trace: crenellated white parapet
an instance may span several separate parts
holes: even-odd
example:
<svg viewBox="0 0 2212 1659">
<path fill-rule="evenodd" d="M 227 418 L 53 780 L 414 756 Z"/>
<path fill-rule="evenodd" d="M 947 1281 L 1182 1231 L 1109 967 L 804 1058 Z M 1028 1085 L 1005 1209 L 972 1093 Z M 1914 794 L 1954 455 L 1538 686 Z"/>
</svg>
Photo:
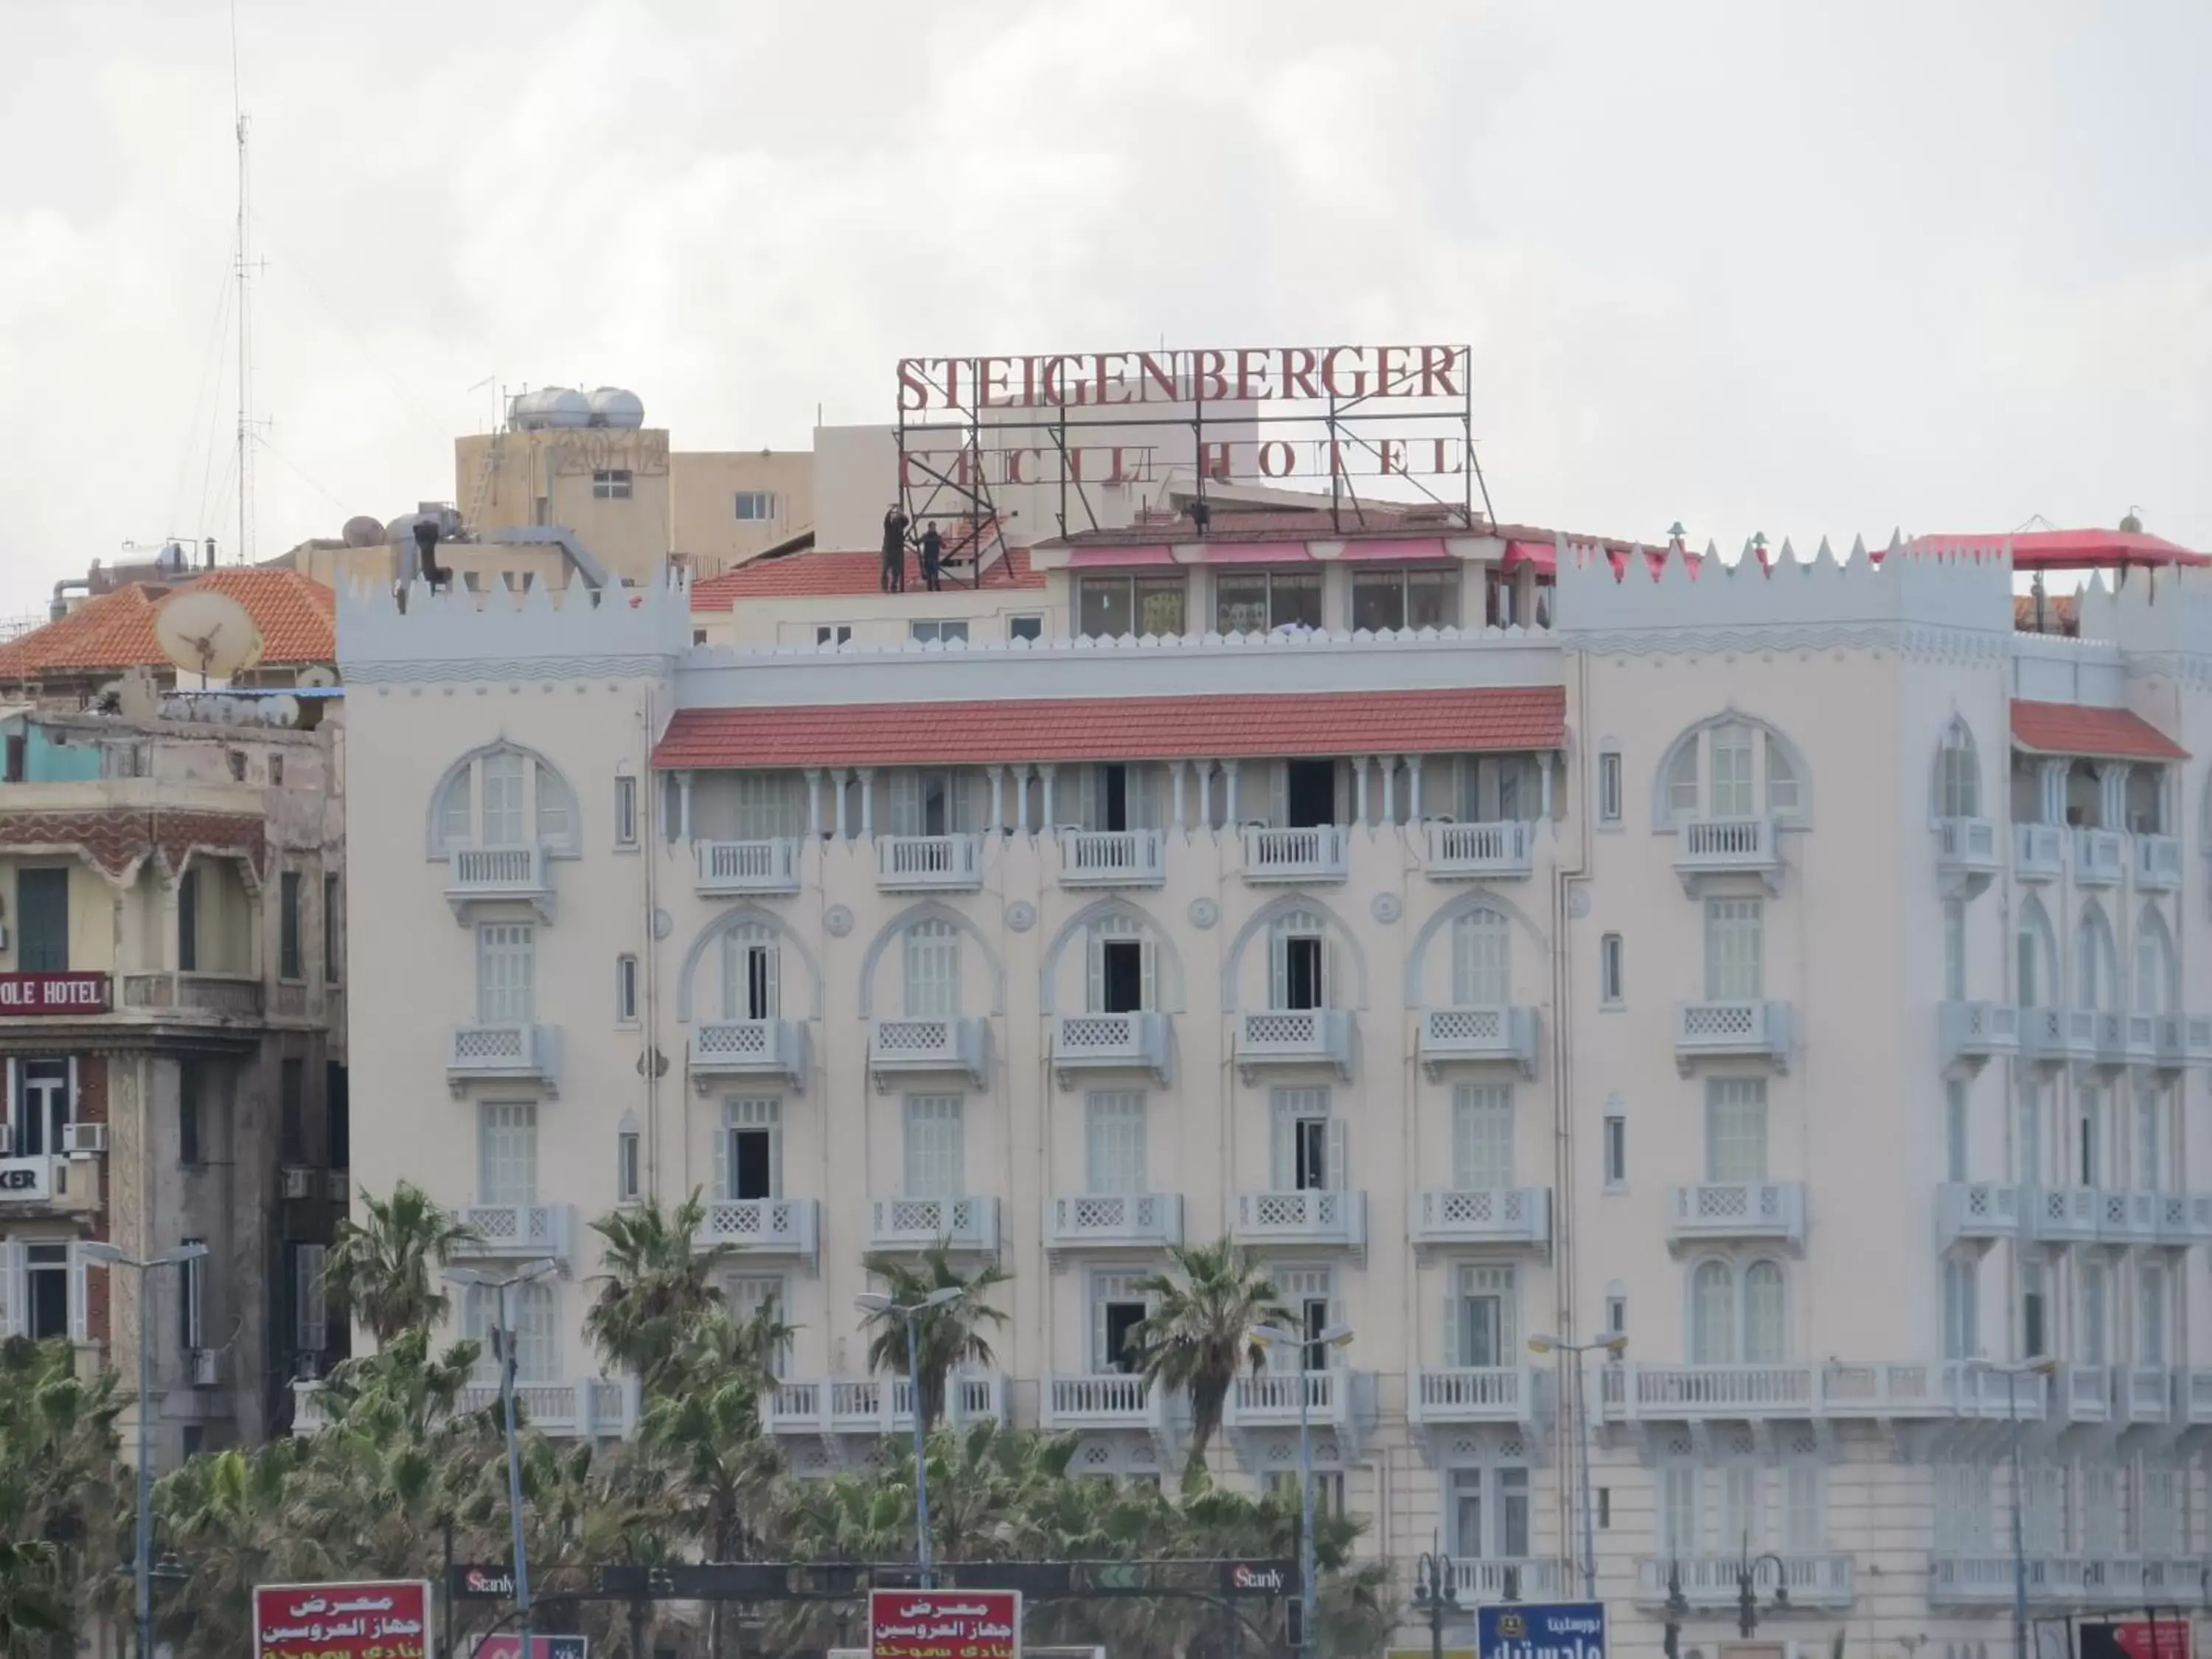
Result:
<svg viewBox="0 0 2212 1659">
<path fill-rule="evenodd" d="M 2078 593 L 2079 634 L 2083 640 L 2101 641 L 2118 648 L 2136 672 L 2163 672 L 2197 685 L 2212 684 L 2212 570 L 2177 567 L 2121 573 L 2116 580 L 2103 572 L 2092 572 Z"/>
<path fill-rule="evenodd" d="M 2010 544 L 1961 548 L 1894 538 L 1882 553 L 1870 556 L 1862 539 L 1840 560 L 1824 539 L 1812 559 L 1801 560 L 1788 543 L 1764 563 L 1753 550 L 1729 565 L 1710 545 L 1701 559 L 1678 550 L 1636 550 L 1616 562 L 1601 550 L 1558 541 L 1554 626 L 1567 649 L 1602 653 L 1708 652 L 1784 648 L 1881 648 L 1921 656 L 1995 660 L 2004 656 L 2013 631 Z"/>
<path fill-rule="evenodd" d="M 667 673 L 690 639 L 690 594 L 681 572 L 665 580 L 641 586 L 593 589 L 579 583 L 556 591 L 532 580 L 516 592 L 501 586 L 474 593 L 460 584 L 439 592 L 417 581 L 402 590 L 360 584 L 338 589 L 335 605 L 341 674 L 349 683 L 657 676 Z"/>
</svg>

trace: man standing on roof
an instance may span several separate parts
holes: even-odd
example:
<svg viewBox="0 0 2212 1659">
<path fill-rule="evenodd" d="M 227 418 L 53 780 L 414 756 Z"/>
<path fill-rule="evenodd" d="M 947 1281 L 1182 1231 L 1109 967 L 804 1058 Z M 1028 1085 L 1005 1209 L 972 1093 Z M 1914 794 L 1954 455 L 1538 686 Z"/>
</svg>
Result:
<svg viewBox="0 0 2212 1659">
<path fill-rule="evenodd" d="M 943 540 L 936 523 L 932 520 L 925 529 L 920 542 L 921 571 L 927 588 L 932 592 L 939 591 L 939 580 L 943 548 Z"/>
<path fill-rule="evenodd" d="M 909 520 L 899 502 L 894 501 L 884 518 L 880 586 L 883 592 L 904 592 L 905 539 Z"/>
</svg>

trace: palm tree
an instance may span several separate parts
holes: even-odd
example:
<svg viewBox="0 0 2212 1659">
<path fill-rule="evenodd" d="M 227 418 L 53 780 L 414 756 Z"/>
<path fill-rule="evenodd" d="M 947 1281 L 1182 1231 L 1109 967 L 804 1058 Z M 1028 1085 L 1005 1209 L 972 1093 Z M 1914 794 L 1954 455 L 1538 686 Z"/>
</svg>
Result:
<svg viewBox="0 0 2212 1659">
<path fill-rule="evenodd" d="M 422 1188 L 402 1180 L 385 1200 L 363 1193 L 364 1221 L 342 1220 L 327 1256 L 324 1278 L 330 1290 L 370 1332 L 380 1346 L 409 1330 L 440 1322 L 449 1310 L 449 1299 L 438 1287 L 436 1273 L 477 1235 L 437 1206 Z"/>
<path fill-rule="evenodd" d="M 755 1550 L 758 1522 L 768 1515 L 781 1458 L 759 1431 L 756 1376 L 744 1370 L 725 1370 L 718 1379 L 702 1366 L 693 1370 L 686 1387 L 654 1401 L 641 1425 L 638 1451 L 659 1478 L 661 1512 L 698 1543 L 708 1560 L 719 1563 L 745 1559 Z M 718 1598 L 711 1607 L 708 1654 L 718 1656 L 724 1651 L 725 1603 Z M 724 1321 L 724 1334 L 734 1332 L 741 1344 L 750 1341 L 751 1321 Z"/>
<path fill-rule="evenodd" d="M 1188 1389 L 1192 1404 L 1193 1430 L 1185 1478 L 1187 1486 L 1203 1480 L 1208 1446 L 1221 1425 L 1226 1397 L 1240 1370 L 1261 1368 L 1265 1352 L 1253 1333 L 1258 1327 L 1288 1324 L 1293 1316 L 1278 1302 L 1276 1288 L 1253 1256 L 1225 1237 L 1211 1244 L 1171 1246 L 1170 1272 L 1141 1280 L 1138 1288 L 1152 1301 L 1151 1311 L 1132 1328 L 1129 1341 L 1133 1358 L 1148 1381 L 1165 1390 Z"/>
<path fill-rule="evenodd" d="M 609 1361 L 635 1371 L 647 1396 L 664 1395 L 679 1380 L 685 1346 L 694 1328 L 724 1304 L 713 1271 L 732 1254 L 733 1246 L 719 1243 L 702 1248 L 695 1240 L 707 1213 L 702 1193 L 696 1188 L 672 1211 L 664 1210 L 656 1198 L 602 1218 L 592 1224 L 607 1243 L 604 1256 L 609 1272 L 586 1319 L 585 1331 Z"/>
<path fill-rule="evenodd" d="M 28 1659 L 71 1626 L 70 1602 L 64 1584 L 60 1553 L 53 1543 L 42 1539 L 19 1539 L 10 1541 L 0 1539 L 0 1654 L 9 1659 Z"/>
<path fill-rule="evenodd" d="M 915 1353 L 919 1361 L 916 1394 L 925 1432 L 934 1429 L 943 1418 L 949 1376 L 959 1366 L 990 1367 L 995 1354 L 981 1329 L 985 1324 L 1005 1325 L 1006 1316 L 981 1299 L 985 1292 L 1008 1280 L 1010 1275 L 994 1261 L 966 1276 L 952 1263 L 949 1246 L 940 1241 L 912 1263 L 882 1255 L 866 1257 L 863 1267 L 884 1284 L 893 1307 L 867 1314 L 866 1322 L 874 1331 L 867 1352 L 872 1370 L 893 1374 L 905 1374 L 910 1363 L 905 1316 L 896 1310 L 916 1305 L 936 1291 L 957 1288 L 962 1294 L 916 1316 Z"/>
<path fill-rule="evenodd" d="M 125 1474 L 118 1461 L 115 1425 L 122 1407 L 112 1371 L 87 1382 L 76 1375 L 75 1353 L 65 1340 L 0 1342 L 0 1654 L 13 1655 L 42 1632 L 56 1638 L 50 1648 L 70 1646 L 80 1617 L 104 1596 L 112 1605 L 112 1576 L 105 1571 L 118 1558 L 126 1510 Z"/>
</svg>

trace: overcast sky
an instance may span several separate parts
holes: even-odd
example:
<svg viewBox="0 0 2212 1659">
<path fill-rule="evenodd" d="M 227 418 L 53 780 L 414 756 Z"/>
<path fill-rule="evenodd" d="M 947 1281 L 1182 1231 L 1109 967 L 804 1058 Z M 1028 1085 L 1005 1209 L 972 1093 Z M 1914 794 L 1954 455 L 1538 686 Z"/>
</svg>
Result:
<svg viewBox="0 0 2212 1659">
<path fill-rule="evenodd" d="M 451 438 L 491 418 L 493 383 L 626 384 L 679 448 L 805 446 L 812 422 L 890 419 L 901 355 L 1316 342 L 1471 340 L 1478 434 L 1500 516 L 1598 532 L 1650 535 L 1679 516 L 1699 540 L 2008 528 L 2038 513 L 2059 524 L 2108 523 L 2138 502 L 2152 530 L 2212 550 L 2212 9 L 2201 1 L 1856 0 L 1853 4 L 1164 0 L 742 3 L 239 0 L 239 74 L 254 143 L 258 553 L 454 493 Z M 229 267 L 235 185 L 229 9 L 220 0 L 0 0 L 0 617 L 39 609 L 54 580 L 172 532 L 236 543 Z"/>
</svg>

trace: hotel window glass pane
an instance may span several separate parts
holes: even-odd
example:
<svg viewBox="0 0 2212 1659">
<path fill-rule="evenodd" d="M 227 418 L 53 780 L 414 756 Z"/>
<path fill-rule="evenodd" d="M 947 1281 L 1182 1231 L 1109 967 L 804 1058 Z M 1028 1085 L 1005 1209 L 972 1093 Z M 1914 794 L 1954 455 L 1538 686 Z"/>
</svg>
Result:
<svg viewBox="0 0 2212 1659">
<path fill-rule="evenodd" d="M 1088 1096 L 1085 1109 L 1088 1189 L 1094 1194 L 1138 1194 L 1147 1191 L 1146 1099 L 1141 1092 L 1100 1092 Z"/>
<path fill-rule="evenodd" d="M 1316 573 L 1272 574 L 1267 576 L 1268 600 L 1269 628 L 1296 627 L 1317 629 L 1322 621 L 1322 576 Z"/>
<path fill-rule="evenodd" d="M 1744 1275 L 1745 1319 L 1743 1361 L 1747 1364 L 1777 1364 L 1785 1358 L 1788 1348 L 1784 1279 L 1779 1265 L 1771 1261 L 1753 1262 Z"/>
<path fill-rule="evenodd" d="M 2077 1349 L 2081 1363 L 2091 1365 L 2102 1365 L 2108 1363 L 2109 1300 L 2109 1279 L 2107 1269 L 2100 1264 L 2083 1263 L 2079 1269 L 2080 1314 Z"/>
<path fill-rule="evenodd" d="M 1405 574 L 1402 571 L 1361 570 L 1354 573 L 1352 584 L 1352 627 L 1356 630 L 1376 631 L 1398 629 L 1405 626 L 1406 598 Z"/>
<path fill-rule="evenodd" d="M 1759 1471 L 1754 1468 L 1732 1463 L 1718 1470 L 1721 1502 L 1718 1514 L 1714 1516 L 1717 1529 L 1712 1542 L 1716 1553 L 1743 1549 L 1747 1540 L 1755 1550 L 1763 1531 L 1759 1523 Z"/>
<path fill-rule="evenodd" d="M 904 1194 L 908 1198 L 947 1200 L 961 1196 L 963 1175 L 963 1098 L 957 1096 L 917 1096 L 905 1101 Z"/>
<path fill-rule="evenodd" d="M 1455 1557 L 1476 1561 L 1485 1557 L 1482 1522 L 1482 1486 L 1486 1471 L 1480 1468 L 1458 1468 L 1451 1473 L 1450 1549 Z"/>
<path fill-rule="evenodd" d="M 471 775 L 470 769 L 463 766 L 447 785 L 441 805 L 440 833 L 441 841 L 447 846 L 464 844 L 470 841 L 471 828 Z"/>
<path fill-rule="evenodd" d="M 1455 1187 L 1461 1192 L 1508 1188 L 1513 1185 L 1513 1094 L 1510 1086 L 1462 1084 L 1455 1091 Z"/>
<path fill-rule="evenodd" d="M 722 1018 L 732 1021 L 780 1018 L 780 953 L 776 940 L 764 927 L 749 923 L 734 927 L 722 936 Z"/>
<path fill-rule="evenodd" d="M 1796 812 L 1800 805 L 1799 785 L 1789 757 L 1779 744 L 1769 738 L 1765 744 L 1767 779 L 1767 805 L 1770 811 L 1781 817 Z"/>
<path fill-rule="evenodd" d="M 1698 1267 L 1692 1279 L 1691 1362 L 1703 1365 L 1735 1363 L 1735 1285 L 1733 1274 L 1723 1263 L 1710 1261 Z"/>
<path fill-rule="evenodd" d="M 1709 738 L 1711 779 L 1710 815 L 1716 817 L 1748 817 L 1754 813 L 1753 745 L 1752 728 L 1734 721 L 1713 727 Z"/>
<path fill-rule="evenodd" d="M 1763 903 L 1758 899 L 1709 899 L 1706 902 L 1706 997 L 1712 1002 L 1757 1001 L 1763 994 Z"/>
<path fill-rule="evenodd" d="M 1147 635 L 1179 635 L 1186 632 L 1186 579 L 1179 575 L 1170 577 L 1141 577 L 1134 580 L 1134 616 L 1139 634 Z"/>
<path fill-rule="evenodd" d="M 1215 575 L 1216 631 L 1224 635 L 1265 631 L 1268 626 L 1267 577 L 1263 574 L 1237 573 L 1224 568 Z"/>
<path fill-rule="evenodd" d="M 483 924 L 479 928 L 478 1020 L 483 1024 L 524 1024 L 532 1020 L 533 1003 L 533 929 L 529 924 Z"/>
<path fill-rule="evenodd" d="M 1124 577 L 1094 577 L 1080 579 L 1078 585 L 1078 611 L 1079 632 L 1088 637 L 1118 637 L 1133 632 L 1131 623 L 1131 581 Z"/>
<path fill-rule="evenodd" d="M 1786 1468 L 1783 1548 L 1796 1554 L 1819 1552 L 1824 1541 L 1821 1470 L 1816 1464 L 1794 1463 Z"/>
<path fill-rule="evenodd" d="M 908 928 L 905 937 L 904 1012 L 912 1018 L 946 1018 L 957 1017 L 959 1006 L 959 935 L 951 923 L 925 920 Z"/>
<path fill-rule="evenodd" d="M 536 1105 L 532 1103 L 484 1103 L 480 1109 L 479 1201 L 487 1205 L 526 1206 L 534 1204 L 537 1138 Z"/>
<path fill-rule="evenodd" d="M 1677 750 L 1668 765 L 1667 783 L 1668 810 L 1671 815 L 1680 817 L 1694 815 L 1698 809 L 1698 744 L 1693 738 L 1684 741 Z"/>
<path fill-rule="evenodd" d="M 1498 1499 L 1498 1555 L 1507 1560 L 1524 1559 L 1531 1555 L 1528 1472 L 1523 1468 L 1504 1468 L 1496 1471 Z"/>
<path fill-rule="evenodd" d="M 2148 1366 L 2164 1366 L 2166 1363 L 2166 1281 L 2163 1267 L 2146 1262 L 2137 1268 L 2138 1310 L 2136 1335 L 2137 1363 Z"/>
<path fill-rule="evenodd" d="M 489 847 L 516 847 L 525 845 L 525 759 L 520 755 L 503 751 L 486 757 L 481 763 L 483 787 L 483 844 Z"/>
<path fill-rule="evenodd" d="M 1406 577 L 1406 620 L 1403 626 L 1413 629 L 1440 629 L 1456 626 L 1459 619 L 1459 574 L 1455 571 L 1410 571 Z"/>
<path fill-rule="evenodd" d="M 1459 1270 L 1459 1297 L 1454 1313 L 1458 1340 L 1455 1363 L 1468 1367 L 1489 1368 L 1511 1364 L 1518 1361 L 1516 1271 L 1511 1267 L 1463 1264 Z"/>
<path fill-rule="evenodd" d="M 1700 1547 L 1697 1527 L 1698 1517 L 1697 1489 L 1700 1471 L 1696 1467 L 1671 1463 L 1662 1469 L 1660 1499 L 1660 1549 L 1664 1555 L 1677 1556 L 1696 1553 Z"/>
<path fill-rule="evenodd" d="M 1708 1079 L 1706 1179 L 1714 1182 L 1759 1182 L 1767 1179 L 1768 1135 L 1765 1085 L 1764 1079 L 1725 1078 Z"/>
<path fill-rule="evenodd" d="M 2158 1095 L 2148 1089 L 2137 1095 L 2135 1128 L 2136 1185 L 2139 1191 L 2157 1192 L 2162 1189 L 2163 1161 L 2160 1138 L 2161 1115 Z"/>
<path fill-rule="evenodd" d="M 1503 1006 L 1511 1000 L 1509 923 L 1500 913 L 1484 908 L 1458 918 L 1453 925 L 1453 1002 L 1458 1007 Z"/>
<path fill-rule="evenodd" d="M 1599 817 L 1601 823 L 1619 823 L 1623 817 L 1623 760 L 1619 751 L 1601 752 L 1599 757 Z"/>
</svg>

